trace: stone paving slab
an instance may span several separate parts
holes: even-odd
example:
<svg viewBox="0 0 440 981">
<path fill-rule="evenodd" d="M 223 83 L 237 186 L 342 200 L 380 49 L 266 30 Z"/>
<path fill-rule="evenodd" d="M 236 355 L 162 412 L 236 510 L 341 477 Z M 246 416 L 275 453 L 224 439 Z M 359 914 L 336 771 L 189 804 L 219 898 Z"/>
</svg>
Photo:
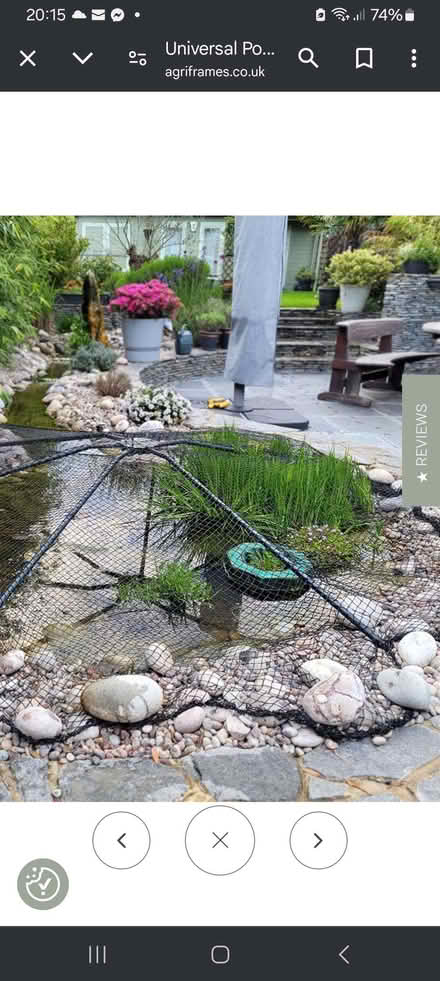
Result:
<svg viewBox="0 0 440 981">
<path fill-rule="evenodd" d="M 315 801 L 325 799 L 343 798 L 347 796 L 348 788 L 346 784 L 323 779 L 319 778 L 311 777 L 309 781 L 308 790 L 308 799 L 311 801 Z"/>
<path fill-rule="evenodd" d="M 153 801 L 171 802 L 180 800 L 188 787 L 181 771 L 176 768 L 156 764 L 149 760 L 106 760 L 96 766 L 84 760 L 64 766 L 60 774 L 59 786 L 64 801 L 148 802 Z"/>
<path fill-rule="evenodd" d="M 52 800 L 48 778 L 48 766 L 46 761 L 29 758 L 24 759 L 20 758 L 8 764 L 1 764 L 0 769 L 0 801 L 8 801 L 21 800 L 27 802 L 43 802 Z"/>
<path fill-rule="evenodd" d="M 184 764 L 185 771 L 200 781 L 217 801 L 234 801 L 271 802 L 294 801 L 298 799 L 301 781 L 296 759 L 275 748 L 265 747 L 253 750 L 237 750 L 226 747 L 202 753 L 195 753 L 185 759 Z"/>
<path fill-rule="evenodd" d="M 431 777 L 421 781 L 417 788 L 417 800 L 428 802 L 426 801 L 440 802 L 440 771 Z"/>
<path fill-rule="evenodd" d="M 307 754 L 305 765 L 307 769 L 316 771 L 327 778 L 346 779 L 358 777 L 389 778 L 399 780 L 405 779 L 414 770 L 437 758 L 440 766 L 440 733 L 424 726 L 410 726 L 395 731 L 384 747 L 375 747 L 369 739 L 358 741 L 348 741 L 340 745 L 337 750 L 330 752 L 325 749 L 319 748 Z"/>
</svg>

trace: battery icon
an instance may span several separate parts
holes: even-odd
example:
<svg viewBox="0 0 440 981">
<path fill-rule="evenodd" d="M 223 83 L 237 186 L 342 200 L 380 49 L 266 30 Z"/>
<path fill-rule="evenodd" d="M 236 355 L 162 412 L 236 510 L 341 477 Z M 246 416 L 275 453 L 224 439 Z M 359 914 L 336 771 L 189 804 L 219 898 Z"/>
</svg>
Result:
<svg viewBox="0 0 440 981">
<path fill-rule="evenodd" d="M 408 8 L 405 12 L 405 21 L 410 22 L 414 22 L 415 18 L 415 14 L 414 9 L 410 8 Z"/>
</svg>

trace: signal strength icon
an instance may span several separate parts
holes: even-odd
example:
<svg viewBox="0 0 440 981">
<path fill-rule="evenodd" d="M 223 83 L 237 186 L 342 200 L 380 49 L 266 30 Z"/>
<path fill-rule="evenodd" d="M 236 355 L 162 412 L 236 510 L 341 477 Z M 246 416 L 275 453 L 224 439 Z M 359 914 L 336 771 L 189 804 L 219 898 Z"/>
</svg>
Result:
<svg viewBox="0 0 440 981">
<path fill-rule="evenodd" d="M 354 16 L 353 20 L 358 22 L 361 21 L 365 21 L 366 17 L 366 11 L 364 7 L 363 9 L 359 11 L 357 15 Z"/>
<path fill-rule="evenodd" d="M 350 15 L 346 8 L 338 7 L 332 9 L 332 13 L 338 20 L 342 21 L 346 21 L 350 20 Z"/>
</svg>

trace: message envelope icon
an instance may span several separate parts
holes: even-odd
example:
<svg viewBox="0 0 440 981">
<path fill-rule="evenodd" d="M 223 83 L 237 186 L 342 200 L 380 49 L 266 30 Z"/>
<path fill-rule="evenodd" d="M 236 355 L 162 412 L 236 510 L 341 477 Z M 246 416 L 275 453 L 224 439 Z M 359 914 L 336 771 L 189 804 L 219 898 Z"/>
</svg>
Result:
<svg viewBox="0 0 440 981">
<path fill-rule="evenodd" d="M 106 10 L 104 9 L 92 9 L 92 20 L 105 21 L 106 17 Z"/>
</svg>

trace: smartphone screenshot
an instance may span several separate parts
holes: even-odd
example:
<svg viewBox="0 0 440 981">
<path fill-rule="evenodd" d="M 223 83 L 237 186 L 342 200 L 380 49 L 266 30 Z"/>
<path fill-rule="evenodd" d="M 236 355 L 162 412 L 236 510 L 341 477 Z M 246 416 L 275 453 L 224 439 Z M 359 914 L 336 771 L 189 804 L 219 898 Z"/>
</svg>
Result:
<svg viewBox="0 0 440 981">
<path fill-rule="evenodd" d="M 440 809 L 440 214 L 437 137 L 439 10 L 422 1 L 409 7 L 232 6 L 130 4 L 123 7 L 14 7 L 4 12 L 0 65 L 2 148 L 0 196 L 0 824 L 3 844 L 0 886 L 0 935 L 5 975 L 120 979 L 125 973 L 233 981 L 288 976 L 367 979 L 434 975 L 438 966 L 438 824 Z"/>
</svg>

